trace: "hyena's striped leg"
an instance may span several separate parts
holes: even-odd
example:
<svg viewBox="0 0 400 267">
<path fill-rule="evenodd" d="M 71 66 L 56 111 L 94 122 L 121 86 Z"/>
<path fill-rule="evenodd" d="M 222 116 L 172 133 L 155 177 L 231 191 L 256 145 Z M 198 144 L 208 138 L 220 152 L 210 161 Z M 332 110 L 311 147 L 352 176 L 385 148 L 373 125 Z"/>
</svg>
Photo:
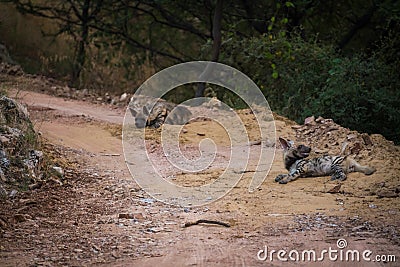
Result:
<svg viewBox="0 0 400 267">
<path fill-rule="evenodd" d="M 275 182 L 279 182 L 280 181 L 289 175 L 287 174 L 280 174 L 275 178 Z"/>
<path fill-rule="evenodd" d="M 338 180 L 343 181 L 347 179 L 346 173 L 340 165 L 332 165 L 332 170 L 333 174 L 332 175 L 331 180 Z"/>
<path fill-rule="evenodd" d="M 295 180 L 300 177 L 300 173 L 297 169 L 295 172 L 287 175 L 281 179 L 279 181 L 280 184 L 287 184 L 287 183 Z M 277 179 L 279 177 L 278 175 Z"/>
</svg>

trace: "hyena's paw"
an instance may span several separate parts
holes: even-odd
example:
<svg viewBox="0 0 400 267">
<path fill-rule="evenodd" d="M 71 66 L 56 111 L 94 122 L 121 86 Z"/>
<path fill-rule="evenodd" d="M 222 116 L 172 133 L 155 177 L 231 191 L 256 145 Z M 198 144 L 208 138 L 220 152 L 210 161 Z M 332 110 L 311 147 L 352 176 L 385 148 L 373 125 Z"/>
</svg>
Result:
<svg viewBox="0 0 400 267">
<path fill-rule="evenodd" d="M 286 184 L 289 182 L 285 179 L 283 179 L 279 181 L 279 184 Z"/>
<path fill-rule="evenodd" d="M 283 178 L 284 179 L 287 175 L 285 174 L 281 174 L 279 175 L 275 178 L 275 182 L 281 182 Z"/>
<path fill-rule="evenodd" d="M 365 175 L 371 175 L 376 172 L 376 169 L 372 167 L 370 167 L 366 170 Z"/>
<path fill-rule="evenodd" d="M 347 179 L 347 177 L 345 173 L 343 172 L 339 172 L 341 173 L 334 173 L 336 174 L 332 175 L 331 179 L 332 181 L 334 180 L 338 180 L 343 181 Z"/>
</svg>

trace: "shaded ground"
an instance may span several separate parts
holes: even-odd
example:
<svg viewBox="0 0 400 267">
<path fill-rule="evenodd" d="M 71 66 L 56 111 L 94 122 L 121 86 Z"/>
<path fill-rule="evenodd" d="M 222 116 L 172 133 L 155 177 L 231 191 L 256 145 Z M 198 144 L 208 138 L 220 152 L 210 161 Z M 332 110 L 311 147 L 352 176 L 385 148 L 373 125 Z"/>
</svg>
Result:
<svg viewBox="0 0 400 267">
<path fill-rule="evenodd" d="M 400 177 L 399 148 L 378 136 L 371 137 L 373 145 L 361 153 L 359 160 L 378 169 L 376 173 L 368 177 L 358 173 L 350 174 L 337 194 L 326 193 L 338 184 L 327 178 L 301 179 L 286 185 L 280 185 L 273 182 L 276 175 L 283 172 L 282 151 L 278 150 L 270 172 L 263 184 L 255 193 L 249 193 L 247 189 L 252 173 L 245 173 L 238 185 L 225 197 L 207 206 L 185 209 L 171 206 L 155 201 L 138 187 L 130 175 L 124 161 L 121 140 L 119 136 L 124 110 L 76 100 L 66 100 L 37 93 L 23 91 L 18 94 L 27 105 L 36 127 L 47 140 L 46 151 L 60 163 L 66 172 L 62 182 L 50 181 L 38 189 L 21 193 L 14 198 L 0 203 L 0 262 L 2 266 L 59 265 L 79 266 L 87 265 L 122 266 L 261 266 L 272 264 L 268 261 L 257 260 L 257 253 L 266 246 L 271 250 L 306 250 L 313 249 L 319 252 L 330 247 L 337 249 L 336 241 L 340 238 L 347 239 L 348 249 L 371 250 L 374 256 L 378 254 L 399 256 L 399 218 L 400 206 L 398 194 Z M 192 133 L 205 133 L 204 128 L 208 121 L 188 124 L 185 145 L 196 147 L 199 135 Z M 292 129 L 294 123 L 278 116 L 276 123 L 278 136 L 295 138 L 298 128 Z M 184 229 L 182 224 L 199 219 L 216 220 L 229 223 L 231 227 L 198 224 Z M 176 173 L 175 180 L 183 184 L 191 185 L 199 182 L 196 176 Z M 386 263 L 371 261 L 362 263 L 366 266 L 396 266 L 396 263 Z M 218 168 L 203 174 L 200 179 L 209 180 L 218 175 Z M 243 111 L 241 115 L 247 124 L 252 124 L 252 115 Z M 323 266 L 336 266 L 337 262 L 330 261 L 326 258 Z M 154 140 L 153 154 L 161 153 Z M 281 266 L 275 255 L 272 265 Z M 223 134 L 215 134 L 213 138 L 225 138 Z M 305 266 L 310 266 L 309 262 L 301 262 Z M 215 140 L 223 144 L 225 139 Z M 343 264 L 354 266 L 355 262 Z"/>
</svg>

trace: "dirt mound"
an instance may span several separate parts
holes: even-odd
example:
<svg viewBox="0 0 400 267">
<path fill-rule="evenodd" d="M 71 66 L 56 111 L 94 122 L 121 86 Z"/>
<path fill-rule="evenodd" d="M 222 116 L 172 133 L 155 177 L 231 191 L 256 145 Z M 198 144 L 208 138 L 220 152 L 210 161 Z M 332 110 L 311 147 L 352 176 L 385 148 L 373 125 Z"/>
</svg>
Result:
<svg viewBox="0 0 400 267">
<path fill-rule="evenodd" d="M 313 148 L 311 156 L 320 156 L 326 154 L 337 155 L 341 154 L 350 156 L 362 162 L 370 164 L 378 168 L 381 172 L 387 174 L 367 181 L 363 184 L 363 189 L 369 195 L 377 196 L 379 198 L 394 198 L 399 197 L 400 187 L 400 169 L 398 165 L 400 161 L 400 148 L 395 146 L 393 142 L 386 139 L 380 134 L 372 134 L 362 133 L 343 127 L 336 123 L 331 119 L 310 117 L 305 119 L 304 125 L 292 125 L 291 127 L 294 131 L 295 140 L 299 143 L 305 143 Z"/>
</svg>

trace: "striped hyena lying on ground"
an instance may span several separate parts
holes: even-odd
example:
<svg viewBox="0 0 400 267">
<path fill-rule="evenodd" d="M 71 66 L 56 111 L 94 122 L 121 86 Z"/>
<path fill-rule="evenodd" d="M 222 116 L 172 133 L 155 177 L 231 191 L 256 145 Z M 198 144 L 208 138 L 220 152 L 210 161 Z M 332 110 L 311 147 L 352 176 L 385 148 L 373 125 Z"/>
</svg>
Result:
<svg viewBox="0 0 400 267">
<path fill-rule="evenodd" d="M 309 155 L 311 148 L 304 145 L 300 145 L 295 147 L 284 139 L 282 138 L 278 138 L 284 150 L 284 160 L 285 168 L 290 172 L 287 174 L 281 174 L 276 177 L 274 181 L 284 184 L 295 180 L 300 177 L 331 176 L 331 180 L 346 180 L 346 174 L 353 172 L 361 172 L 367 175 L 373 174 L 376 170 L 376 169 L 366 166 L 362 166 L 353 159 L 345 156 L 333 156 L 327 155 L 320 157 L 310 159 L 306 159 Z"/>
<path fill-rule="evenodd" d="M 129 105 L 129 109 L 132 115 L 135 119 L 135 124 L 137 128 L 142 128 L 147 127 L 154 128 L 158 128 L 165 123 L 175 125 L 182 125 L 186 123 L 190 119 L 192 114 L 189 109 L 183 106 L 178 106 L 170 102 L 160 99 L 157 100 L 153 108 L 149 107 L 149 103 L 155 99 L 150 99 L 150 97 L 140 97 L 138 98 L 132 99 Z"/>
</svg>

